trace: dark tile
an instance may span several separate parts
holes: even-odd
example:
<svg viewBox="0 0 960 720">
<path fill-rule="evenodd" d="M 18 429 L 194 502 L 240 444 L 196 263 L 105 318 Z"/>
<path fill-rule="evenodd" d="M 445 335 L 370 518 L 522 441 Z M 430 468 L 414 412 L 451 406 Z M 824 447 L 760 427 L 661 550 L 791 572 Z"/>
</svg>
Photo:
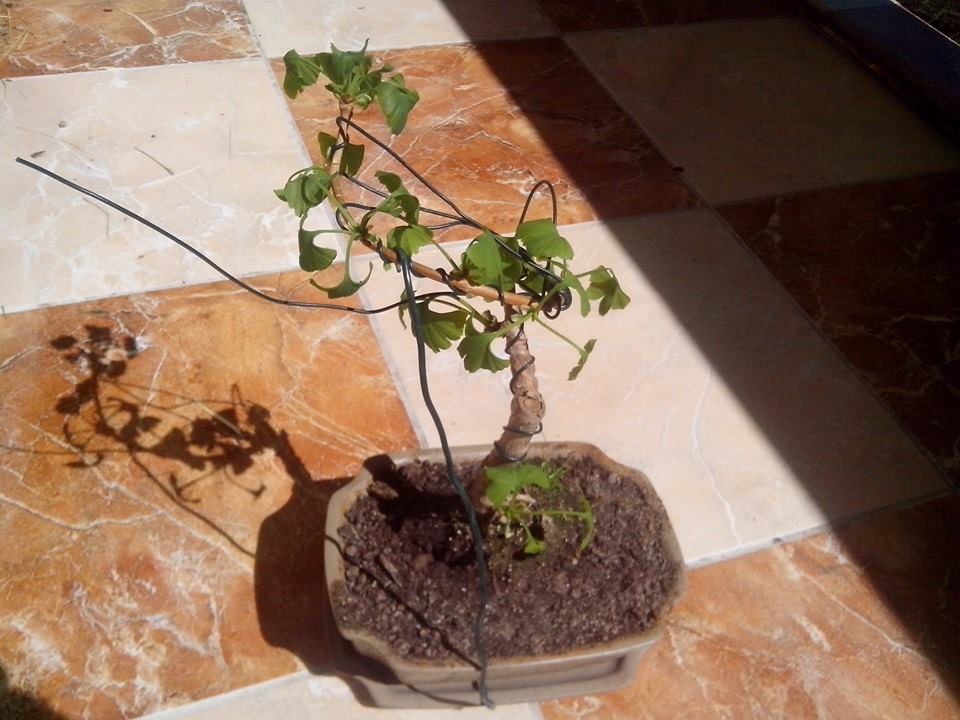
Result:
<svg viewBox="0 0 960 720">
<path fill-rule="evenodd" d="M 954 172 L 875 184 L 829 190 L 720 208 L 720 213 L 769 268 L 843 354 L 858 369 L 902 422 L 956 479 L 960 479 L 960 239 L 960 173 Z"/>
<path fill-rule="evenodd" d="M 667 0 L 594 0 L 590 3 L 579 0 L 538 0 L 542 9 L 554 22 L 562 32 L 569 32 L 688 23 L 701 21 L 771 16 L 789 14 L 791 3 L 787 0 Z"/>
</svg>

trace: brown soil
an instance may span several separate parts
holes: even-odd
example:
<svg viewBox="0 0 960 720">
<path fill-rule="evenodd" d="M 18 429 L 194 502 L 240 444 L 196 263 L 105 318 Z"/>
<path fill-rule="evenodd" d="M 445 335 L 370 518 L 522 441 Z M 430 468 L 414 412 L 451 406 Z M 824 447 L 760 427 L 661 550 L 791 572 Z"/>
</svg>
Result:
<svg viewBox="0 0 960 720">
<path fill-rule="evenodd" d="M 538 530 L 546 538 L 548 550 L 539 556 L 525 556 L 516 538 L 506 539 L 497 523 L 485 522 L 485 549 L 491 574 L 492 593 L 485 624 L 485 641 L 489 657 L 534 656 L 590 646 L 650 628 L 665 609 L 681 568 L 667 556 L 661 539 L 665 516 L 661 503 L 630 479 L 604 470 L 589 458 L 571 458 L 553 462 L 567 467 L 563 480 L 569 498 L 587 497 L 596 518 L 596 537 L 582 553 L 578 550 L 584 527 L 577 521 L 552 522 Z M 473 623 L 478 608 L 477 569 L 466 518 L 441 466 L 416 463 L 383 473 L 347 513 L 348 523 L 339 530 L 346 567 L 346 581 L 334 587 L 332 604 L 343 626 L 367 631 L 387 641 L 398 654 L 409 659 L 473 658 Z M 459 466 L 459 477 L 471 477 L 477 466 Z"/>
</svg>

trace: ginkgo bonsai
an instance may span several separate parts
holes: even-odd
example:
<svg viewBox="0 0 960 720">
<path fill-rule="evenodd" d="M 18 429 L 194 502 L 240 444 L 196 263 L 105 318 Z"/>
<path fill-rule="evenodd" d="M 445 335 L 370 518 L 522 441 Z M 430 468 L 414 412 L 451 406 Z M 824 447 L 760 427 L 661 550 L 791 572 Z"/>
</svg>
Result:
<svg viewBox="0 0 960 720">
<path fill-rule="evenodd" d="M 525 550 L 534 555 L 543 547 L 529 532 L 529 511 L 513 502 L 525 489 L 554 487 L 555 479 L 550 469 L 524 462 L 533 436 L 540 433 L 545 410 L 524 328 L 529 322 L 541 325 L 568 343 L 579 357 L 568 378 L 576 379 L 596 343 L 593 339 L 579 345 L 549 324 L 576 300 L 583 316 L 595 309 L 603 316 L 630 303 L 611 268 L 601 266 L 582 272 L 573 270 L 574 249 L 557 229 L 555 196 L 548 181 L 537 183 L 530 191 L 547 190 L 554 198 L 554 217 L 526 220 L 529 198 L 513 235 L 501 234 L 468 216 L 389 148 L 353 121 L 354 115 L 376 104 L 394 135 L 401 132 L 420 97 L 390 65 L 375 66 L 365 47 L 358 51 L 332 50 L 307 57 L 292 50 L 285 55 L 284 91 L 292 99 L 322 78 L 340 108 L 331 132 L 320 131 L 317 136 L 320 163 L 296 171 L 276 193 L 299 218 L 299 265 L 309 273 L 326 270 L 338 258 L 336 249 L 316 244 L 321 235 L 338 234 L 346 239 L 341 282 L 328 288 L 310 281 L 332 299 L 354 294 L 372 277 L 372 263 L 363 280 L 352 277 L 351 250 L 357 243 L 379 254 L 385 268 L 406 263 L 413 275 L 437 282 L 437 291 L 416 296 L 409 311 L 417 313 L 421 340 L 435 353 L 455 348 L 468 372 L 510 370 L 512 399 L 509 419 L 483 464 L 485 471 L 470 479 L 470 498 L 477 509 L 485 502 L 525 533 Z M 357 179 L 365 157 L 365 145 L 355 141 L 354 131 L 392 156 L 450 210 L 433 210 L 408 190 L 399 174 L 377 170 L 378 189 Z M 443 230 L 456 226 L 472 228 L 476 233 L 457 260 L 443 247 L 438 236 Z M 326 201 L 333 208 L 339 229 L 310 230 L 307 226 L 311 211 Z M 428 245 L 437 248 L 446 261 L 446 268 L 429 267 L 411 259 Z M 592 535 L 592 517 L 587 507 L 541 510 L 566 513 L 583 521 L 585 539 Z M 358 191 L 366 191 L 367 203 L 358 201 Z M 440 220 L 431 226 L 426 216 Z"/>
</svg>

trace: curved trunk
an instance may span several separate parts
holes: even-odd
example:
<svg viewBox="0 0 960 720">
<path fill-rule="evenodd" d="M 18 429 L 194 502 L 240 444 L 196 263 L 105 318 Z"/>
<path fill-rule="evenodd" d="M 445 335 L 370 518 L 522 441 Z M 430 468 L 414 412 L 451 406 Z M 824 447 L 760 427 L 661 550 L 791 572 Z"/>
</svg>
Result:
<svg viewBox="0 0 960 720">
<path fill-rule="evenodd" d="M 541 431 L 545 408 L 536 377 L 534 357 L 530 353 L 524 330 L 522 326 L 507 335 L 506 350 L 510 360 L 511 378 L 510 387 L 512 394 L 510 417 L 494 447 L 481 464 L 483 468 L 509 463 L 517 463 L 525 459 L 533 436 Z M 488 482 L 485 473 L 480 472 L 470 485 L 469 494 L 475 507 L 481 507 Z M 507 309 L 507 322 L 513 313 L 512 309 Z"/>
</svg>

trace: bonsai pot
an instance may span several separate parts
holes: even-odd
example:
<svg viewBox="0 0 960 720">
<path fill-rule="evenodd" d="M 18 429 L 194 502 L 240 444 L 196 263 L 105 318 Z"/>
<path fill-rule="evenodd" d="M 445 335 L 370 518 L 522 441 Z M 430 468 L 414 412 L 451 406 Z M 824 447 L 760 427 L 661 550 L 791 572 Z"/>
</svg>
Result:
<svg viewBox="0 0 960 720">
<path fill-rule="evenodd" d="M 680 549 L 668 517 L 648 478 L 642 472 L 617 464 L 592 445 L 581 443 L 539 443 L 531 447 L 530 456 L 545 459 L 586 455 L 601 467 L 639 485 L 653 510 L 663 515 L 661 544 L 665 556 L 674 568 L 664 599 L 655 611 L 655 622 L 640 632 L 558 654 L 490 659 L 487 680 L 491 701 L 501 704 L 544 700 L 604 692 L 620 688 L 632 682 L 640 658 L 661 637 L 667 613 L 679 597 L 685 584 L 684 565 Z M 363 699 L 378 707 L 428 707 L 478 704 L 478 670 L 474 665 L 458 660 L 429 661 L 404 658 L 373 633 L 348 626 L 333 612 L 331 645 L 335 668 L 354 682 Z M 347 524 L 346 513 L 369 490 L 378 473 L 418 460 L 443 464 L 442 450 L 435 449 L 384 456 L 368 461 L 355 479 L 332 496 L 326 517 L 325 568 L 328 595 L 331 599 L 345 587 L 348 559 L 343 556 L 340 530 Z M 489 445 L 453 448 L 454 464 L 479 462 L 489 453 Z"/>
</svg>

